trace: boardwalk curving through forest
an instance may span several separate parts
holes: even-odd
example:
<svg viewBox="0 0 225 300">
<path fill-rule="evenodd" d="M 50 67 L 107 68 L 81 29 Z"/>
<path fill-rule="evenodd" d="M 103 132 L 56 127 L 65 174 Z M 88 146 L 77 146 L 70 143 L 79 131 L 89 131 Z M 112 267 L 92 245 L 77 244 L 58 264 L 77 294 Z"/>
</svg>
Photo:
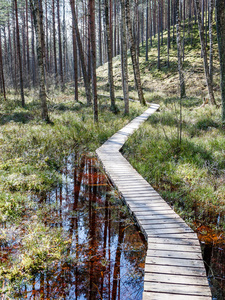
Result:
<svg viewBox="0 0 225 300">
<path fill-rule="evenodd" d="M 148 248 L 145 265 L 144 287 L 143 300 L 175 300 L 179 299 L 186 300 L 201 300 L 212 299 L 211 294 L 202 257 L 199 241 L 196 234 L 170 207 L 149 184 L 129 163 L 122 155 L 119 151 L 122 147 L 129 136 L 153 113 L 160 107 L 156 104 L 151 104 L 151 106 L 141 115 L 136 118 L 106 141 L 96 152 L 107 174 L 122 196 L 126 204 L 135 218 L 146 238 L 148 243 Z"/>
</svg>

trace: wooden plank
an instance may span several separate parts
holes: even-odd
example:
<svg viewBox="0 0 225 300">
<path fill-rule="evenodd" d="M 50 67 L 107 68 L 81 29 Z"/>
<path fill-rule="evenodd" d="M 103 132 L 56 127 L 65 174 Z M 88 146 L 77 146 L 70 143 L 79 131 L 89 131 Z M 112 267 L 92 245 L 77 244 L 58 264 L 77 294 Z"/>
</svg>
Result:
<svg viewBox="0 0 225 300">
<path fill-rule="evenodd" d="M 153 244 L 163 244 L 161 243 L 168 244 L 176 245 L 178 244 L 183 245 L 187 245 L 196 246 L 200 247 L 199 242 L 197 238 L 187 239 L 183 239 L 178 237 L 174 238 L 167 238 L 160 236 L 153 237 L 148 236 L 148 241 L 149 245 Z"/>
<path fill-rule="evenodd" d="M 201 260 L 202 262 L 202 255 L 200 252 L 194 253 L 196 252 L 186 252 L 185 250 L 185 246 L 183 246 L 183 249 L 179 251 L 172 251 L 162 250 L 156 249 L 158 250 L 153 249 L 149 249 L 147 252 L 147 257 L 158 257 L 167 258 L 165 257 L 172 258 L 179 258 L 184 259 L 182 258 L 188 259 Z"/>
<path fill-rule="evenodd" d="M 163 293 L 175 294 L 190 295 L 196 295 L 196 296 L 200 295 L 210 297 L 211 295 L 210 291 L 209 290 L 206 286 L 200 286 L 192 285 L 190 288 L 190 285 L 180 284 L 163 283 L 163 284 L 155 282 L 144 282 L 144 291 L 148 291 L 155 292 L 159 291 Z"/>
<path fill-rule="evenodd" d="M 162 244 L 158 243 L 156 244 L 152 243 L 149 245 L 149 249 L 152 250 L 162 250 L 175 251 L 173 252 L 179 251 L 183 251 L 184 249 L 184 245 L 177 244 L 175 248 L 173 244 Z M 202 253 L 200 247 L 198 246 L 185 245 L 185 252 L 189 252 Z"/>
<path fill-rule="evenodd" d="M 159 265 L 155 265 L 146 263 L 145 266 L 145 274 L 150 273 L 164 274 L 181 275 L 186 275 L 192 277 L 201 277 L 199 276 L 206 278 L 206 272 L 204 267 L 202 266 L 198 268 L 194 267 L 181 266 L 177 266 Z"/>
<path fill-rule="evenodd" d="M 192 267 L 199 268 L 203 267 L 203 262 L 200 260 L 194 260 L 181 258 L 177 258 L 165 257 L 167 258 L 161 257 L 148 257 L 147 255 L 146 259 L 146 263 L 149 264 L 160 265 L 173 266 Z"/>
<path fill-rule="evenodd" d="M 143 300 L 211 300 L 211 298 L 210 296 L 194 295 L 174 294 L 163 293 L 159 292 L 160 293 L 154 292 L 144 292 L 143 295 Z"/>
<path fill-rule="evenodd" d="M 197 276 L 194 277 L 192 276 L 172 274 L 166 274 L 150 273 L 146 273 L 144 278 L 145 282 L 154 282 L 169 283 L 178 284 L 193 285 L 204 286 L 208 287 L 208 281 L 206 278 L 206 277 L 201 276 L 197 277 Z"/>
</svg>

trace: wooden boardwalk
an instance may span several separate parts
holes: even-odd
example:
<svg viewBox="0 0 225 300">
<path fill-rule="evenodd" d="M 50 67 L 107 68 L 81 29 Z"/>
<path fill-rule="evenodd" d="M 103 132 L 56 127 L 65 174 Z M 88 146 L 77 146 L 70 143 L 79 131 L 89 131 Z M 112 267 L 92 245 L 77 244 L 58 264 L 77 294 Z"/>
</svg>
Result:
<svg viewBox="0 0 225 300">
<path fill-rule="evenodd" d="M 199 242 L 196 234 L 190 228 L 170 207 L 139 173 L 132 167 L 119 151 L 129 136 L 153 113 L 158 109 L 158 105 L 152 104 L 149 109 L 140 116 L 136 118 L 110 138 L 96 152 L 99 159 L 100 159 L 107 174 L 122 195 L 126 203 L 146 237 L 148 244 L 148 248 L 145 266 L 144 289 L 143 300 L 192 300 L 201 300 L 211 299 L 211 293 L 206 275 Z"/>
</svg>

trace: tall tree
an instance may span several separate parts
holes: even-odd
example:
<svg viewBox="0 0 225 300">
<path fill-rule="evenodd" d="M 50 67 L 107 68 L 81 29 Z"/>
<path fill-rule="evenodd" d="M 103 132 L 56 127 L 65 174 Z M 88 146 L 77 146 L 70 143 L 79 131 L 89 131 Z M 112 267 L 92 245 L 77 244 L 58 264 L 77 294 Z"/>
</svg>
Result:
<svg viewBox="0 0 225 300">
<path fill-rule="evenodd" d="M 52 22 L 53 38 L 53 51 L 54 61 L 55 71 L 54 69 L 55 75 L 55 83 L 57 86 L 58 82 L 58 73 L 57 62 L 56 45 L 56 37 L 55 20 L 55 0 L 52 0 Z"/>
<path fill-rule="evenodd" d="M 17 0 L 14 0 L 15 13 L 16 21 L 16 32 L 17 48 L 17 52 L 19 67 L 20 85 L 21 100 L 23 108 L 25 105 L 24 88 L 23 78 L 22 63 L 21 52 L 20 41 L 19 26 L 18 15 L 18 11 Z"/>
<path fill-rule="evenodd" d="M 102 23 L 101 8 L 101 0 L 98 0 L 98 3 L 99 7 L 98 5 L 99 20 L 98 24 L 99 28 L 99 61 L 100 67 L 103 63 L 102 54 Z"/>
<path fill-rule="evenodd" d="M 59 58 L 59 70 L 61 85 L 61 90 L 64 91 L 65 89 L 64 81 L 63 70 L 62 53 L 62 48 L 61 31 L 61 27 L 60 10 L 60 0 L 57 0 L 57 11 L 58 27 L 58 42 Z"/>
<path fill-rule="evenodd" d="M 124 101 L 125 105 L 125 109 L 124 113 L 127 114 L 129 114 L 129 96 L 128 81 L 128 77 L 127 58 L 127 36 L 126 31 L 125 12 L 125 0 L 121 0 L 121 55 L 122 75 L 123 89 Z"/>
<path fill-rule="evenodd" d="M 97 93 L 97 85 L 96 66 L 96 46 L 95 27 L 95 1 L 93 0 L 89 0 L 89 14 L 90 32 L 91 52 L 92 72 L 92 79 L 93 99 L 93 106 L 94 118 L 94 122 L 98 123 L 98 112 Z"/>
<path fill-rule="evenodd" d="M 5 82 L 4 75 L 3 67 L 2 52 L 2 45 L 1 38 L 2 40 L 1 35 L 1 27 L 0 29 L 0 76 L 2 87 L 4 100 L 6 100 Z"/>
<path fill-rule="evenodd" d="M 185 85 L 183 67 L 182 53 L 181 40 L 181 30 L 180 13 L 180 9 L 179 0 L 176 0 L 175 7 L 176 5 L 176 24 L 177 42 L 177 49 L 178 63 L 178 67 L 180 86 L 180 98 L 186 97 L 185 96 Z"/>
<path fill-rule="evenodd" d="M 209 69 L 210 79 L 213 85 L 213 28 L 212 24 L 213 20 L 213 0 L 209 0 L 209 40 L 210 46 L 209 63 Z"/>
<path fill-rule="evenodd" d="M 216 14 L 217 32 L 218 46 L 219 50 L 220 62 L 220 78 L 221 88 L 222 108 L 222 121 L 225 125 L 225 4 L 224 0 L 216 0 Z"/>
<path fill-rule="evenodd" d="M 72 28 L 73 49 L 73 59 L 74 75 L 74 85 L 75 91 L 74 95 L 75 97 L 75 101 L 78 101 L 78 72 L 77 55 L 77 49 L 76 34 L 74 26 Z"/>
<path fill-rule="evenodd" d="M 114 86 L 113 73 L 112 54 L 112 31 L 110 28 L 110 27 L 112 23 L 110 22 L 109 9 L 108 0 L 104 0 L 105 16 L 105 22 L 106 34 L 107 46 L 108 64 L 108 77 L 110 89 L 111 108 L 112 112 L 116 112 L 115 98 Z M 110 4 L 111 6 L 111 1 Z"/>
<path fill-rule="evenodd" d="M 90 105 L 91 103 L 91 98 L 90 83 L 88 79 L 87 71 L 85 61 L 83 48 L 78 25 L 78 22 L 75 10 L 75 2 L 74 0 L 70 0 L 71 9 L 73 21 L 73 25 L 75 29 L 76 38 L 78 50 L 79 52 L 79 57 L 80 59 L 83 76 L 84 83 L 87 101 L 87 104 Z"/>
<path fill-rule="evenodd" d="M 45 84 L 45 69 L 44 64 L 45 42 L 44 34 L 43 21 L 43 15 L 42 0 L 30 0 L 30 4 L 33 16 L 34 24 L 36 34 L 36 38 L 37 56 L 38 62 L 39 84 L 39 93 L 41 102 L 42 110 L 42 119 L 49 123 L 50 121 L 48 114 L 47 101 L 46 89 Z"/>
<path fill-rule="evenodd" d="M 204 64 L 205 75 L 208 89 L 209 97 L 212 104 L 216 105 L 216 101 L 215 101 L 213 89 L 212 84 L 209 73 L 209 69 L 207 57 L 206 46 L 204 36 L 204 30 L 202 22 L 199 0 L 195 0 L 197 17 L 198 21 L 199 33 L 200 38 L 201 48 Z"/>
<path fill-rule="evenodd" d="M 131 53 L 132 61 L 136 86 L 138 93 L 139 100 L 141 104 L 146 105 L 146 104 L 143 93 L 141 82 L 139 64 L 137 58 L 136 48 L 132 32 L 130 16 L 130 5 L 129 0 L 125 0 L 125 4 L 126 20 L 127 27 L 129 40 L 130 42 L 130 49 Z"/>
<path fill-rule="evenodd" d="M 146 61 L 148 61 L 148 50 L 149 40 L 148 42 L 149 36 L 148 37 L 149 29 L 149 0 L 147 0 L 146 7 Z"/>
</svg>

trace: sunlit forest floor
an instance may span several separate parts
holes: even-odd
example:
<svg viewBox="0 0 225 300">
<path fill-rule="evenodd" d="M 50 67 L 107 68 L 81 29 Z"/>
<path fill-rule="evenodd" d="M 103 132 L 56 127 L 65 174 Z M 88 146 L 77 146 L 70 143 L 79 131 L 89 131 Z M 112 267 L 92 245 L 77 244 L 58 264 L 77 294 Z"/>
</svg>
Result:
<svg viewBox="0 0 225 300">
<path fill-rule="evenodd" d="M 84 90 L 80 86 L 80 101 L 76 104 L 73 93 L 73 83 L 70 83 L 63 94 L 52 88 L 48 95 L 48 103 L 52 124 L 48 125 L 40 120 L 40 105 L 36 91 L 26 91 L 26 107 L 22 108 L 17 94 L 8 91 L 8 102 L 0 101 L 0 218 L 1 225 L 0 246 L 11 245 L 20 238 L 20 254 L 17 261 L 10 261 L 10 252 L 7 260 L 2 260 L 0 271 L 0 289 L 10 293 L 19 281 L 39 270 L 47 268 L 64 253 L 68 243 L 67 237 L 63 235 L 60 228 L 48 229 L 43 219 L 43 208 L 39 211 L 31 199 L 31 195 L 44 193 L 59 185 L 62 180 L 61 170 L 65 167 L 67 157 L 72 153 L 92 153 L 113 134 L 146 109 L 135 102 L 130 102 L 130 116 L 123 116 L 123 101 L 117 99 L 117 105 L 120 111 L 116 116 L 110 110 L 110 103 L 108 97 L 99 97 L 99 125 L 93 124 L 92 108 L 85 105 Z M 178 85 L 179 81 L 177 69 L 176 46 L 171 45 L 170 67 L 167 66 L 166 37 L 161 48 L 161 69 L 157 71 L 157 40 L 153 39 L 153 46 L 149 51 L 149 60 L 145 62 L 145 43 L 140 49 L 140 66 L 145 97 L 147 101 L 160 104 L 160 110 L 151 117 L 128 141 L 123 149 L 125 155 L 138 171 L 186 221 L 189 225 L 197 231 L 204 242 L 220 243 L 224 236 L 225 225 L 225 137 L 221 122 L 221 109 L 208 104 L 202 107 L 203 99 L 208 97 L 197 31 L 195 26 L 193 37 L 186 36 L 187 43 L 184 58 L 186 89 L 187 97 L 182 100 L 180 105 Z M 98 94 L 109 95 L 107 63 L 98 68 Z M 114 74 L 116 95 L 122 97 L 121 64 L 119 56 L 114 59 Z M 215 51 L 214 70 L 214 87 L 216 98 L 219 105 L 219 68 L 217 51 Z M 130 98 L 137 99 L 134 83 L 131 61 L 129 58 L 129 72 Z M 26 238 L 28 230 L 32 231 L 34 219 L 37 228 L 31 241 Z M 44 239 L 51 241 L 48 248 L 41 248 Z M 6 288 L 2 283 L 5 278 L 13 285 Z M 182 119 L 180 119 L 180 107 L 182 107 Z M 182 134 L 180 139 L 180 123 L 182 127 Z M 45 262 L 40 265 L 40 259 Z"/>
</svg>

